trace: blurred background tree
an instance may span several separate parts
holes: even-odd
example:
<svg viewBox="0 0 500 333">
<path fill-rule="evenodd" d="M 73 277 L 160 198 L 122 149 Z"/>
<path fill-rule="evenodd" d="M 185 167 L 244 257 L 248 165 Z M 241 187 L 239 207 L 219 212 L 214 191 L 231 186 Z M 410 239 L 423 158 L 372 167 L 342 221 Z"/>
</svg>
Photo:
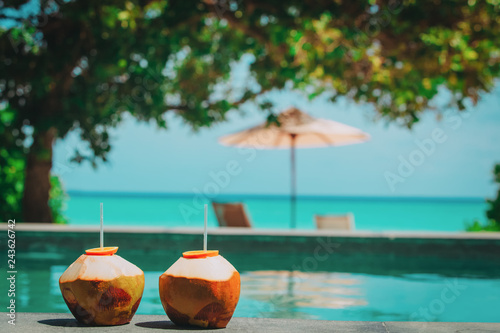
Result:
<svg viewBox="0 0 500 333">
<path fill-rule="evenodd" d="M 443 110 L 434 110 L 431 101 L 442 89 L 450 92 L 449 107 L 463 110 L 468 99 L 476 104 L 481 92 L 489 92 L 500 72 L 500 4 L 496 1 L 423 1 L 330 1 L 268 0 L 230 1 L 206 0 L 195 3 L 184 1 L 47 1 L 33 2 L 4 0 L 0 18 L 12 25 L 0 31 L 0 105 L 5 139 L 1 148 L 9 159 L 12 153 L 23 162 L 13 169 L 2 164 L 2 174 L 24 172 L 23 185 L 2 179 L 16 210 L 22 208 L 24 221 L 49 222 L 55 220 L 49 205 L 52 146 L 55 139 L 64 137 L 71 131 L 78 131 L 90 149 L 75 152 L 75 162 L 105 160 L 110 148 L 108 129 L 119 124 L 125 111 L 142 121 L 154 120 L 160 127 L 166 127 L 165 112 L 175 112 L 195 129 L 225 120 L 226 113 L 273 89 L 292 89 L 306 93 L 311 99 L 324 93 L 334 101 L 340 96 L 372 104 L 379 117 L 410 127 L 428 110 L 439 115 Z M 251 79 L 235 86 L 232 68 L 245 54 Z M 23 201 L 19 204 L 19 189 L 23 190 Z M 37 7 L 27 14 L 24 7 Z"/>
<path fill-rule="evenodd" d="M 24 139 L 24 134 L 19 134 L 18 130 L 6 131 L 15 116 L 15 111 L 4 109 L 0 112 L 0 140 L 3 144 L 0 147 L 0 193 L 3 193 L 0 197 L 0 221 L 5 221 L 12 220 L 22 221 L 22 205 L 21 205 L 23 194 L 26 159 L 25 149 L 20 141 Z M 50 178 L 51 187 L 49 195 L 49 206 L 55 223 L 67 223 L 67 219 L 62 213 L 64 207 L 66 196 L 62 183 L 58 176 L 52 175 Z M 13 140 L 20 140 L 16 145 Z"/>
<path fill-rule="evenodd" d="M 486 224 L 482 224 L 478 221 L 475 221 L 470 225 L 467 228 L 468 231 L 500 231 L 500 164 L 496 164 L 493 171 L 494 175 L 494 180 L 498 185 L 498 189 L 497 194 L 495 199 L 487 200 L 489 207 L 486 213 L 488 220 Z"/>
</svg>

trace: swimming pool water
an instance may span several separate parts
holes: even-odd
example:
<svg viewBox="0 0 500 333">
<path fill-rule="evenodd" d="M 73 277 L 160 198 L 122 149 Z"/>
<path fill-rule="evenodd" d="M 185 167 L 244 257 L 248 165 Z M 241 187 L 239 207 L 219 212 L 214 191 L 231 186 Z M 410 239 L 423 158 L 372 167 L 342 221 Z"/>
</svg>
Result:
<svg viewBox="0 0 500 333">
<path fill-rule="evenodd" d="M 484 276 L 445 276 L 434 274 L 377 275 L 352 273 L 281 271 L 241 271 L 241 297 L 234 316 L 241 317 L 294 318 L 334 320 L 393 321 L 445 321 L 468 322 L 495 322 L 499 320 L 498 309 L 500 302 L 500 278 Z M 47 312 L 70 313 L 60 293 L 58 280 L 67 266 L 53 265 L 47 270 L 37 269 L 18 271 L 18 312 Z M 145 271 L 146 287 L 137 314 L 165 314 L 158 295 L 158 280 L 163 271 Z M 6 298 L 2 298 L 2 306 Z"/>
</svg>

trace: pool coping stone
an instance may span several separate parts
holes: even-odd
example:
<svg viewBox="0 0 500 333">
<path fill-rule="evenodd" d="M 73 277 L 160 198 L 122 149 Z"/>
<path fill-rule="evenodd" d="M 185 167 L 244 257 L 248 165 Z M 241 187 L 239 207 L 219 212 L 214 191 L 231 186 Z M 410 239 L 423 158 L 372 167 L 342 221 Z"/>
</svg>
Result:
<svg viewBox="0 0 500 333">
<path fill-rule="evenodd" d="M 331 230 L 313 230 L 297 229 L 293 230 L 273 229 L 264 229 L 225 227 L 208 228 L 211 235 L 231 235 L 262 236 L 287 236 L 318 237 L 318 236 L 366 238 L 388 238 L 392 239 L 397 238 L 444 239 L 459 239 L 500 240 L 500 232 L 439 232 L 435 231 L 431 232 L 415 231 L 385 231 L 381 232 L 373 231 L 353 231 Z M 188 234 L 198 234 L 203 233 L 203 229 L 194 227 L 177 227 L 173 228 L 159 227 L 147 227 L 143 226 L 139 227 L 129 226 L 106 226 L 104 231 L 111 233 L 143 233 Z M 67 232 L 98 232 L 100 226 L 66 225 L 46 223 L 17 223 L 15 229 L 21 231 L 44 231 Z M 7 224 L 3 224 L 3 229 L 7 229 Z"/>
<path fill-rule="evenodd" d="M 441 322 L 393 322 L 349 321 L 335 321 L 299 319 L 249 318 L 238 318 L 232 319 L 228 326 L 220 332 L 316 332 L 377 333 L 428 333 L 469 332 L 500 332 L 500 323 L 473 323 Z M 149 331 L 157 329 L 191 332 L 203 330 L 195 327 L 177 327 L 164 315 L 136 315 L 130 324 L 115 326 L 88 327 L 78 323 L 71 314 L 63 313 L 32 313 L 24 312 L 16 314 L 16 326 L 7 324 L 7 313 L 3 315 L 4 321 L 1 326 L 10 326 L 11 331 L 30 332 L 56 332 L 63 331 L 86 332 L 124 332 Z"/>
</svg>

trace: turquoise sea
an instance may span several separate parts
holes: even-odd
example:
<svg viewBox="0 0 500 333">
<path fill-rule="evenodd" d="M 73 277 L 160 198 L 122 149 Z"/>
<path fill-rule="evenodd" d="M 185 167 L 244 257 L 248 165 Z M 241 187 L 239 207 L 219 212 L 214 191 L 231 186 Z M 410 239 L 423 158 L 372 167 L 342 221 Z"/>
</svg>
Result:
<svg viewBox="0 0 500 333">
<path fill-rule="evenodd" d="M 464 231 L 466 223 L 470 223 L 475 219 L 486 221 L 485 213 L 487 206 L 484 199 L 478 198 L 399 198 L 377 197 L 344 197 L 302 196 L 297 199 L 297 225 L 299 229 L 315 229 L 314 214 L 340 214 L 350 212 L 354 214 L 356 230 L 373 231 Z M 99 203 L 103 201 L 105 225 L 184 227 L 201 227 L 203 223 L 203 203 L 209 203 L 208 199 L 194 194 L 163 194 L 70 192 L 65 213 L 71 225 L 94 225 L 99 223 Z M 290 202 L 288 196 L 238 195 L 219 195 L 212 199 L 219 202 L 244 202 L 254 228 L 265 228 L 272 229 L 289 228 L 290 218 Z M 209 226 L 214 227 L 218 226 L 213 210 L 209 205 Z"/>
</svg>

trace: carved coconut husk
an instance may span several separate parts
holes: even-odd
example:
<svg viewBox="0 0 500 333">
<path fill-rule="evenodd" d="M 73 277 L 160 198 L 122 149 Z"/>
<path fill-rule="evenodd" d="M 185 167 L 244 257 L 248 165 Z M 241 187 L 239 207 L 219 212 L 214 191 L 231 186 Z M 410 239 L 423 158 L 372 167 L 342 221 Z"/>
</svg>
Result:
<svg viewBox="0 0 500 333">
<path fill-rule="evenodd" d="M 237 270 L 225 259 L 221 255 L 193 259 L 181 257 L 164 273 L 160 276 L 159 283 L 160 298 L 165 311 L 172 322 L 180 326 L 191 325 L 212 328 L 222 328 L 226 327 L 233 314 L 239 299 L 240 289 L 240 276 Z"/>
<path fill-rule="evenodd" d="M 83 254 L 74 263 L 70 265 L 60 278 L 59 283 L 62 295 L 71 312 L 79 322 L 89 325 L 118 325 L 130 322 L 138 307 L 143 293 L 145 281 L 143 271 L 136 266 L 117 255 L 89 255 Z"/>
</svg>

